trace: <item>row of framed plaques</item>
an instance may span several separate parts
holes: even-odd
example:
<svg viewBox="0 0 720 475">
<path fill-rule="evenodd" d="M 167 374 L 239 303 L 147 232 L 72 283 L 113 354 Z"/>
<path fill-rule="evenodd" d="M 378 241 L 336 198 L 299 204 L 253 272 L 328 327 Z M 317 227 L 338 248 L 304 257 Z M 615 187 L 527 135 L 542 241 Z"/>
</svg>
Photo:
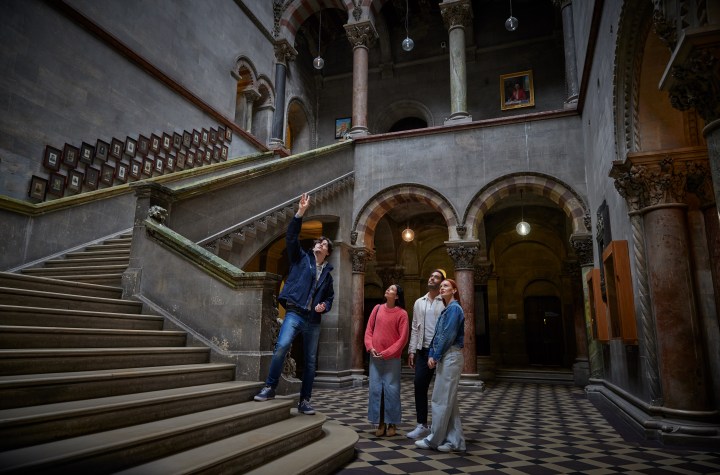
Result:
<svg viewBox="0 0 720 475">
<path fill-rule="evenodd" d="M 229 147 L 225 143 L 225 137 L 231 138 L 231 130 L 229 136 L 222 127 L 223 140 L 216 139 L 214 146 L 208 133 L 208 144 L 203 147 L 203 141 L 201 137 L 197 148 L 187 148 L 182 141 L 180 147 L 166 149 L 162 146 L 155 152 L 150 148 L 150 152 L 144 155 L 137 153 L 133 156 L 127 153 L 121 153 L 119 159 L 112 151 L 103 162 L 95 165 L 81 160 L 73 167 L 69 169 L 67 175 L 60 173 L 59 168 L 52 168 L 48 179 L 36 175 L 32 175 L 28 196 L 36 200 L 44 201 L 48 195 L 59 197 L 98 189 L 101 185 L 112 186 L 117 183 L 126 183 L 130 181 L 198 167 L 215 162 L 226 161 L 229 155 Z M 69 149 L 70 154 L 82 154 L 82 150 L 66 145 L 62 152 L 53 147 L 46 147 L 44 160 L 50 164 L 66 162 L 66 155 Z M 110 158 L 115 158 L 115 163 L 111 164 Z M 195 144 L 191 135 L 190 145 Z"/>
</svg>

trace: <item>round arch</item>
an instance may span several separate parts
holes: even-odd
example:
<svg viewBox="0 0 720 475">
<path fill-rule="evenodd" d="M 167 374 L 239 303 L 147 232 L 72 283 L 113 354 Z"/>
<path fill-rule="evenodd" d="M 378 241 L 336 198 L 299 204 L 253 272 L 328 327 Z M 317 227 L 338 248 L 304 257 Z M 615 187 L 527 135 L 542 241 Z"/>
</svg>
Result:
<svg viewBox="0 0 720 475">
<path fill-rule="evenodd" d="M 374 244 L 374 231 L 380 219 L 393 207 L 410 202 L 419 202 L 427 205 L 442 215 L 448 227 L 450 240 L 458 238 L 456 228 L 459 223 L 457 214 L 450 202 L 431 188 L 416 184 L 402 184 L 393 186 L 381 191 L 371 198 L 360 210 L 354 222 L 352 244 L 372 249 Z"/>
<path fill-rule="evenodd" d="M 574 234 L 589 234 L 590 218 L 589 210 L 583 199 L 568 185 L 550 176 L 538 173 L 527 172 L 514 174 L 499 178 L 485 186 L 472 199 L 464 217 L 464 222 L 471 235 L 469 239 L 477 239 L 478 230 L 483 220 L 483 216 L 497 203 L 508 196 L 517 192 L 521 189 L 549 199 L 558 205 L 571 220 Z"/>
<path fill-rule="evenodd" d="M 312 149 L 312 138 L 314 135 L 312 125 L 314 123 L 309 112 L 302 99 L 298 97 L 294 97 L 288 102 L 287 111 L 287 128 L 289 132 L 289 137 L 286 137 L 286 146 L 291 149 L 293 154 L 300 153 Z"/>
<path fill-rule="evenodd" d="M 432 127 L 434 123 L 432 114 L 427 106 L 419 101 L 411 100 L 401 100 L 392 103 L 375 115 L 373 129 L 378 133 L 386 133 L 398 120 L 409 117 L 417 117 L 423 119 L 427 123 L 427 127 Z"/>
</svg>

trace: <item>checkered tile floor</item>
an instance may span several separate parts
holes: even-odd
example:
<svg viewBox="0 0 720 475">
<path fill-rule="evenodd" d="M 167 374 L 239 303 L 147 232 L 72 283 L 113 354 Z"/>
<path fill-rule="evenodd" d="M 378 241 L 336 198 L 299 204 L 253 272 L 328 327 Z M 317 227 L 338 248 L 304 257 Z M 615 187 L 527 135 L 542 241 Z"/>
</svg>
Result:
<svg viewBox="0 0 720 475">
<path fill-rule="evenodd" d="M 484 393 L 461 391 L 461 414 L 468 450 L 465 455 L 442 453 L 417 449 L 405 434 L 415 427 L 415 419 L 412 380 L 404 377 L 402 383 L 404 423 L 395 437 L 375 437 L 375 427 L 366 420 L 368 387 L 339 390 L 314 389 L 313 404 L 316 409 L 335 421 L 354 428 L 361 436 L 356 446 L 356 458 L 336 474 L 454 474 L 475 473 L 540 474 L 566 473 L 571 474 L 720 474 L 720 452 L 682 450 L 663 448 L 656 443 L 625 438 L 611 425 L 585 396 L 582 388 L 560 385 L 509 383 L 489 383 Z"/>
</svg>

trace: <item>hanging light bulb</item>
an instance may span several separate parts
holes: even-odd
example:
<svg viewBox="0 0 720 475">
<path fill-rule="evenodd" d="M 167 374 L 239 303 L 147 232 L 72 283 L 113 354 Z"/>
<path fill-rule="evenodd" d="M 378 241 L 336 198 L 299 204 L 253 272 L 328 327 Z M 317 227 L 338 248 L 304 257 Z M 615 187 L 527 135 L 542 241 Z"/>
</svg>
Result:
<svg viewBox="0 0 720 475">
<path fill-rule="evenodd" d="M 324 67 L 324 61 L 320 54 L 321 37 L 322 25 L 322 11 L 320 11 L 319 25 L 318 40 L 318 56 L 313 60 L 313 64 L 314 68 L 319 70 Z"/>
<path fill-rule="evenodd" d="M 402 42 L 402 49 L 407 52 L 411 51 L 414 47 L 414 42 L 409 36 L 408 23 L 409 13 L 408 0 L 406 0 L 406 15 L 405 22 L 406 34 L 406 38 Z"/>
<path fill-rule="evenodd" d="M 531 227 L 528 223 L 524 221 L 524 205 L 522 195 L 522 190 L 520 190 L 521 200 L 521 220 L 516 226 L 516 231 L 519 235 L 524 236 L 528 235 L 531 231 Z"/>
<path fill-rule="evenodd" d="M 406 227 L 406 229 L 402 231 L 401 235 L 402 239 L 406 242 L 412 242 L 414 239 L 415 234 L 413 230 L 409 227 L 409 223 Z"/>
<path fill-rule="evenodd" d="M 515 31 L 518 27 L 518 19 L 512 15 L 512 0 L 508 0 L 510 1 L 510 14 L 509 18 L 505 21 L 505 27 L 507 30 L 511 32 Z"/>
</svg>

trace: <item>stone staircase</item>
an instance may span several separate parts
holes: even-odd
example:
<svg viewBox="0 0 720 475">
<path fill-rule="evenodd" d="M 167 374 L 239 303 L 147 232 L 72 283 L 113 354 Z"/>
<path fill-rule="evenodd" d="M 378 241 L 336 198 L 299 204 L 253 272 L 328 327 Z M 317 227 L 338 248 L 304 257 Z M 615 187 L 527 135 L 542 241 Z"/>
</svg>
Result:
<svg viewBox="0 0 720 475">
<path fill-rule="evenodd" d="M 44 268 L 24 270 L 21 274 L 0 273 L 0 473 L 135 473 L 139 474 L 218 473 L 330 473 L 353 458 L 358 435 L 351 429 L 328 421 L 321 413 L 311 416 L 297 414 L 294 399 L 277 399 L 262 404 L 251 400 L 263 383 L 234 380 L 234 365 L 211 363 L 208 347 L 187 347 L 185 332 L 163 330 L 163 317 L 142 314 L 142 303 L 121 299 L 120 278 L 129 258 L 130 236 L 123 236 L 49 262 Z"/>
<path fill-rule="evenodd" d="M 500 381 L 520 383 L 555 384 L 565 384 L 570 385 L 574 384 L 574 378 L 572 370 L 563 368 L 545 367 L 529 367 L 525 368 L 497 368 L 495 372 L 495 380 Z"/>
</svg>

